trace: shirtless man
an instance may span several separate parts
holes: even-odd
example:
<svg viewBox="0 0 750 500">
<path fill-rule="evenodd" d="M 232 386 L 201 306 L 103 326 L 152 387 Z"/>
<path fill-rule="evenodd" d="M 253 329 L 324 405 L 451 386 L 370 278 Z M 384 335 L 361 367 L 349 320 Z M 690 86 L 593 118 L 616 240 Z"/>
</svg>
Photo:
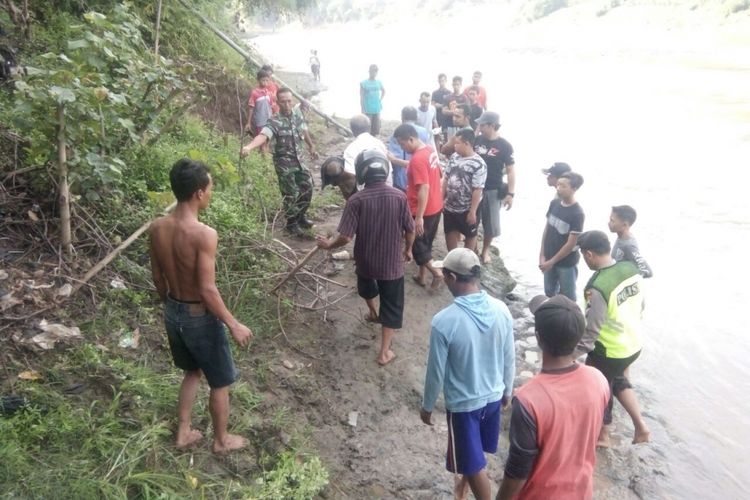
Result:
<svg viewBox="0 0 750 500">
<path fill-rule="evenodd" d="M 176 445 L 179 449 L 187 448 L 203 438 L 201 432 L 191 427 L 191 414 L 202 372 L 205 376 L 210 387 L 209 408 L 214 430 L 212 449 L 214 453 L 220 454 L 243 448 L 249 444 L 245 438 L 226 433 L 229 410 L 229 387 L 239 376 L 232 359 L 224 325 L 228 326 L 232 336 L 240 346 L 246 347 L 253 334 L 249 328 L 237 321 L 227 309 L 215 284 L 215 261 L 218 239 L 216 230 L 198 221 L 198 212 L 207 207 L 212 195 L 213 182 L 206 166 L 201 162 L 181 158 L 172 168 L 170 175 L 171 186 L 178 202 L 173 213 L 155 221 L 150 228 L 150 252 L 153 279 L 160 297 L 165 303 L 165 326 L 175 365 L 185 371 L 179 394 Z"/>
</svg>

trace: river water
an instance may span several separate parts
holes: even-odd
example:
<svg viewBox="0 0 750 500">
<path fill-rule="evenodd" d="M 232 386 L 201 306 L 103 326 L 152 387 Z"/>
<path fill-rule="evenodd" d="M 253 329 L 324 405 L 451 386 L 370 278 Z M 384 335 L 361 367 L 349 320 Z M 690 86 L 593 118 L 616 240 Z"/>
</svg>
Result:
<svg viewBox="0 0 750 500">
<path fill-rule="evenodd" d="M 495 30 L 487 23 L 467 26 L 491 35 L 447 45 L 445 34 L 456 26 L 412 23 L 375 27 L 359 24 L 307 30 L 290 29 L 253 39 L 253 44 L 280 68 L 306 72 L 310 48 L 319 50 L 322 82 L 327 88 L 316 100 L 326 111 L 346 118 L 359 111 L 358 82 L 366 77 L 369 64 L 377 63 L 386 91 L 383 118 L 398 120 L 401 106 L 417 103 L 419 91 L 436 89 L 436 74 L 462 75 L 466 83 L 475 69 L 483 70 L 489 108 L 501 114 L 501 133 L 514 145 L 517 176 L 515 206 L 503 215 L 503 234 L 497 243 L 507 264 L 528 294 L 541 293 L 542 277 L 536 266 L 546 207 L 554 194 L 539 169 L 564 160 L 586 179 L 577 196 L 587 215 L 585 228 L 606 230 L 611 205 L 631 204 L 640 214 L 633 231 L 656 276 L 647 282 L 646 340 L 643 353 L 631 372 L 656 444 L 663 452 L 667 473 L 661 481 L 665 496 L 672 498 L 749 498 L 750 460 L 744 447 L 750 442 L 750 386 L 748 322 L 743 310 L 750 305 L 746 243 L 750 245 L 750 211 L 746 196 L 750 175 L 750 45 L 726 45 L 720 29 L 687 35 L 646 26 L 631 37 L 632 29 L 603 25 L 592 28 L 552 25 Z M 579 269 L 580 290 L 591 274 L 582 260 Z"/>
</svg>

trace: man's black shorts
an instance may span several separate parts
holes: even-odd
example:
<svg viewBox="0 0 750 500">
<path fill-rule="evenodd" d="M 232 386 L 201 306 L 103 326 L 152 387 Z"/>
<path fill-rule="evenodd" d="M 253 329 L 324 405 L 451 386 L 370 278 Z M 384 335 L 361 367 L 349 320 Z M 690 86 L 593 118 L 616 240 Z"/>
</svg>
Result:
<svg viewBox="0 0 750 500">
<path fill-rule="evenodd" d="M 365 299 L 372 299 L 380 295 L 379 316 L 380 323 L 387 328 L 398 329 L 402 328 L 404 304 L 404 277 L 393 280 L 377 280 L 369 278 L 364 278 L 358 275 L 357 278 L 357 286 L 359 296 Z"/>
<path fill-rule="evenodd" d="M 467 238 L 469 238 L 477 236 L 478 228 L 478 223 L 471 225 L 466 222 L 466 218 L 469 212 L 455 213 L 444 210 L 444 231 L 447 235 L 450 232 L 456 231 L 462 234 Z"/>
<path fill-rule="evenodd" d="M 432 248 L 434 239 L 437 233 L 441 215 L 441 212 L 424 217 L 424 234 L 415 238 L 412 249 L 412 253 L 415 263 L 420 266 L 425 264 L 432 260 Z"/>
</svg>

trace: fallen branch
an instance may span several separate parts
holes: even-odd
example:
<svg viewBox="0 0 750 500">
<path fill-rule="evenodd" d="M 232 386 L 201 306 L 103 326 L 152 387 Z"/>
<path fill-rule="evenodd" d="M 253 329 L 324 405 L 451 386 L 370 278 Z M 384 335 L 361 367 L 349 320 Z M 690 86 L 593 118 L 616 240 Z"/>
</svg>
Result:
<svg viewBox="0 0 750 500">
<path fill-rule="evenodd" d="M 318 252 L 320 249 L 317 245 L 312 248 L 298 264 L 271 290 L 271 293 L 275 293 L 278 289 L 292 277 Z"/>
<path fill-rule="evenodd" d="M 144 224 L 129 237 L 88 271 L 83 277 L 78 284 L 74 286 L 71 296 L 75 293 L 94 276 L 110 263 L 116 257 L 125 249 L 131 245 L 137 238 L 147 230 L 153 222 L 153 220 Z M 174 202 L 165 209 L 164 214 L 168 213 L 175 208 L 177 202 Z"/>
</svg>

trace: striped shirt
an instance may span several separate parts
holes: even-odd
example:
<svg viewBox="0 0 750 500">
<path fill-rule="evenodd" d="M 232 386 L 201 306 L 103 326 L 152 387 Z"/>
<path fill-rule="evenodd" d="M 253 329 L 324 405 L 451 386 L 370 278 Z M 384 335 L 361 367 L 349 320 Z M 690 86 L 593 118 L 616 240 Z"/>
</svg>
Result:
<svg viewBox="0 0 750 500">
<path fill-rule="evenodd" d="M 405 194 L 398 189 L 388 186 L 383 181 L 365 186 L 364 190 L 357 192 L 348 199 L 338 227 L 338 233 L 348 237 L 356 236 L 354 248 L 354 257 L 357 275 L 364 278 L 383 280 L 392 280 L 401 278 L 404 274 L 403 252 L 404 234 L 414 232 L 414 223 L 410 214 Z"/>
</svg>

